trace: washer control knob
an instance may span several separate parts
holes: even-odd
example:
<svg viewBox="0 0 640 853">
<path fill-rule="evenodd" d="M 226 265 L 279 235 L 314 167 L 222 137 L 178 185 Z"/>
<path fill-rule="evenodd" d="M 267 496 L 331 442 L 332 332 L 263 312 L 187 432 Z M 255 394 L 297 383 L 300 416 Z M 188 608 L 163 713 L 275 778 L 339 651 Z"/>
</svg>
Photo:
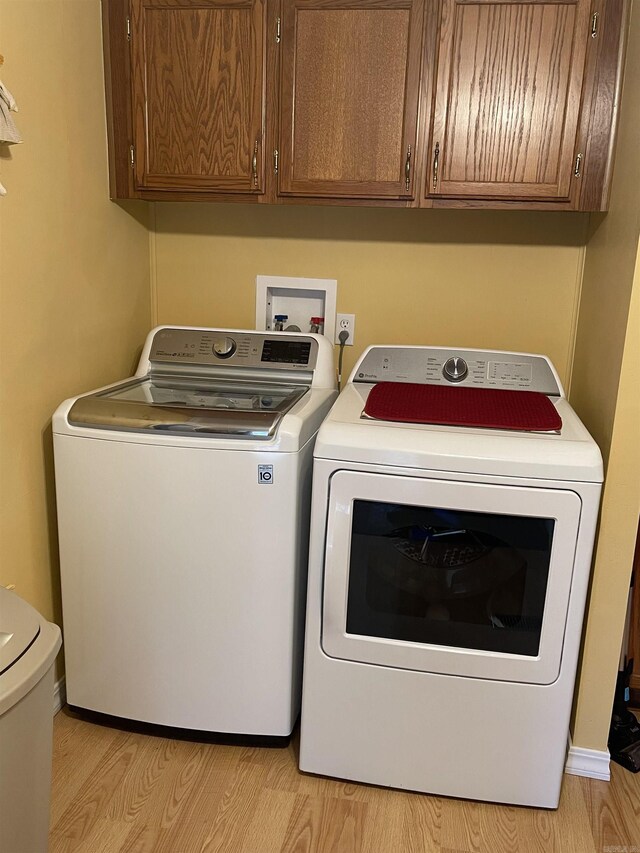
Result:
<svg viewBox="0 0 640 853">
<path fill-rule="evenodd" d="M 460 357 L 452 357 L 447 359 L 443 367 L 443 375 L 446 380 L 456 383 L 464 380 L 468 373 L 468 367 L 466 361 Z"/>
<path fill-rule="evenodd" d="M 236 352 L 236 342 L 230 337 L 215 338 L 212 349 L 214 355 L 222 359 L 230 358 Z"/>
</svg>

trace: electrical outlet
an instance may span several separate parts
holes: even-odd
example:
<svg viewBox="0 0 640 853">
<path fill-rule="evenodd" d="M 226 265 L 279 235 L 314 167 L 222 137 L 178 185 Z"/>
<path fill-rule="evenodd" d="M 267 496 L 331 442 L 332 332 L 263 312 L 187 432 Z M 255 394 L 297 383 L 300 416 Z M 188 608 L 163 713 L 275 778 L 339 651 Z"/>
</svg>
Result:
<svg viewBox="0 0 640 853">
<path fill-rule="evenodd" d="M 345 345 L 350 346 L 354 345 L 355 323 L 355 314 L 351 314 L 337 313 L 336 318 L 335 343 L 340 344 L 339 336 L 341 332 L 346 331 L 348 332 L 349 336 L 346 341 Z"/>
</svg>

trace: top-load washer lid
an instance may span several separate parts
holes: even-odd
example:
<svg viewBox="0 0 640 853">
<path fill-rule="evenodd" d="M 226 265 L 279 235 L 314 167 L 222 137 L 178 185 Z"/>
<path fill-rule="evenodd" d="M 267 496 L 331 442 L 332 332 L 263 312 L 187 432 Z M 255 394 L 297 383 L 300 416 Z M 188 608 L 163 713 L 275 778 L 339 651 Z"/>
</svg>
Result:
<svg viewBox="0 0 640 853">
<path fill-rule="evenodd" d="M 69 422 L 75 426 L 89 426 L 96 428 L 141 432 L 158 431 L 177 434 L 214 435 L 267 440 L 273 437 L 284 414 L 308 391 L 308 387 L 291 384 L 219 379 L 158 374 L 122 383 L 109 389 L 79 398 L 69 411 Z"/>
<path fill-rule="evenodd" d="M 562 420 L 554 405 L 546 395 L 535 391 L 521 391 L 495 388 L 442 386 L 412 383 L 384 382 L 375 385 L 369 393 L 364 409 L 364 416 L 375 419 L 411 423 L 437 424 L 510 430 L 547 432 L 561 430 Z"/>
<path fill-rule="evenodd" d="M 112 435 L 103 437 L 117 440 L 117 432 L 135 433 L 154 443 L 168 436 L 184 441 L 204 439 L 269 442 L 269 450 L 296 450 L 316 432 L 325 409 L 335 396 L 336 383 L 332 344 L 321 335 L 313 334 L 171 326 L 159 326 L 148 334 L 134 377 L 63 402 L 53 416 L 54 433 L 95 435 L 96 430 L 111 431 Z"/>
</svg>

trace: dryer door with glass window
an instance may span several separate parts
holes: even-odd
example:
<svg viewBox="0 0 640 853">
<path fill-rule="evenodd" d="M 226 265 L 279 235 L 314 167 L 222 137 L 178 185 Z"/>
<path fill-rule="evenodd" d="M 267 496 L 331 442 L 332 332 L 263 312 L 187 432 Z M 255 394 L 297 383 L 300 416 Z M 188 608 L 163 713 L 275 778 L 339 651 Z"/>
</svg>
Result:
<svg viewBox="0 0 640 853">
<path fill-rule="evenodd" d="M 324 652 L 334 658 L 400 668 L 471 677 L 542 684 L 552 683 L 559 674 L 581 508 L 580 496 L 569 490 L 495 485 L 339 470 L 331 477 L 326 540 L 322 640 Z"/>
</svg>

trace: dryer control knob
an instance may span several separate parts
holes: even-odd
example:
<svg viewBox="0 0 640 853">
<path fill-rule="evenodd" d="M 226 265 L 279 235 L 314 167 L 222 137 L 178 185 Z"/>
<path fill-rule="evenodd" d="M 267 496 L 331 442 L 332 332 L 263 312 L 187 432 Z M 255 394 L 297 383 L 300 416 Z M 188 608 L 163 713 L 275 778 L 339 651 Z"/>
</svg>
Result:
<svg viewBox="0 0 640 853">
<path fill-rule="evenodd" d="M 450 357 L 445 363 L 443 367 L 443 374 L 444 378 L 451 382 L 461 382 L 468 375 L 468 367 L 466 362 L 463 358 L 457 357 Z"/>
<path fill-rule="evenodd" d="M 236 352 L 236 343 L 231 337 L 221 337 L 215 339 L 212 348 L 213 354 L 219 358 L 224 359 L 231 357 Z"/>
</svg>

